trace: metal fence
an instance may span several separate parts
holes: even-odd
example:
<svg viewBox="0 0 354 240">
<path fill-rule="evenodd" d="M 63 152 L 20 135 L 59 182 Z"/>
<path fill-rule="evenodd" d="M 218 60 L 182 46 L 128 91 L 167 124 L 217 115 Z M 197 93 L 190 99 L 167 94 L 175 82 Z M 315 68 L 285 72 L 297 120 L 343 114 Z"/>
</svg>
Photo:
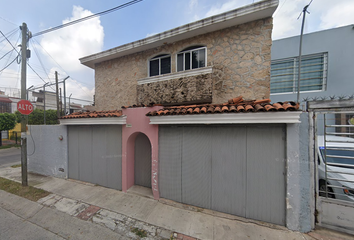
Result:
<svg viewBox="0 0 354 240">
<path fill-rule="evenodd" d="M 346 121 L 342 121 L 342 125 L 338 120 L 342 119 L 344 114 L 327 113 L 323 113 L 318 116 L 323 118 L 324 134 L 323 136 L 317 136 L 318 152 L 318 174 L 320 178 L 319 185 L 319 195 L 323 197 L 343 200 L 345 201 L 354 202 L 354 137 L 354 125 L 352 125 Z M 354 115 L 354 112 L 347 112 L 350 116 Z"/>
<path fill-rule="evenodd" d="M 19 144 L 21 140 L 21 132 L 19 131 L 12 131 L 8 133 L 8 139 L 14 141 L 15 144 Z"/>
</svg>

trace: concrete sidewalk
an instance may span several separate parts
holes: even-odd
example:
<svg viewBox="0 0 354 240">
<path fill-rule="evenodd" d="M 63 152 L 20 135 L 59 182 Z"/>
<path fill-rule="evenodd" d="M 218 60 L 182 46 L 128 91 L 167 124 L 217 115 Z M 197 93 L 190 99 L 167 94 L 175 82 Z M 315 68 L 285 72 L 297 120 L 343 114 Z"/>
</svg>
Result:
<svg viewBox="0 0 354 240">
<path fill-rule="evenodd" d="M 33 174 L 29 174 L 29 184 L 53 193 L 47 197 L 39 200 L 36 204 L 65 213 L 75 220 L 85 221 L 108 228 L 117 233 L 129 239 L 138 239 L 132 231 L 133 229 L 138 230 L 143 229 L 147 234 L 147 239 L 170 239 L 171 236 L 181 239 L 213 239 L 217 240 L 236 239 L 324 239 L 331 239 L 326 232 L 326 238 L 322 238 L 321 233 L 306 234 L 290 231 L 283 227 L 249 220 L 230 215 L 184 205 L 169 201 L 163 200 L 157 201 L 148 197 L 142 196 L 132 193 L 127 193 L 90 184 L 75 181 L 37 175 Z M 21 174 L 19 168 L 0 168 L 0 176 L 13 180 L 20 181 Z M 332 239 L 338 239 L 338 235 Z"/>
</svg>

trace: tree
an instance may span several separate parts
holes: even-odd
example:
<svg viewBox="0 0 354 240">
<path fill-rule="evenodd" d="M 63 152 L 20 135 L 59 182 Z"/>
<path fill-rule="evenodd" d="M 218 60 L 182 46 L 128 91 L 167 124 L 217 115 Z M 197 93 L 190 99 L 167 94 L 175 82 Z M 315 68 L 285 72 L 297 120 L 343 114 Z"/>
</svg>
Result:
<svg viewBox="0 0 354 240">
<path fill-rule="evenodd" d="M 0 146 L 2 146 L 2 138 L 1 131 L 3 131 L 10 130 L 14 128 L 16 124 L 16 118 L 15 114 L 9 113 L 0 113 Z"/>
<path fill-rule="evenodd" d="M 31 125 L 44 125 L 44 110 L 38 109 L 34 109 L 34 111 L 30 114 L 28 116 L 28 124 Z M 57 111 L 55 110 L 46 110 L 46 123 L 47 125 L 51 125 L 58 124 L 57 119 Z M 18 120 L 16 121 L 21 122 L 21 118 L 26 117 L 23 115 L 18 111 L 15 112 L 17 119 Z"/>
</svg>

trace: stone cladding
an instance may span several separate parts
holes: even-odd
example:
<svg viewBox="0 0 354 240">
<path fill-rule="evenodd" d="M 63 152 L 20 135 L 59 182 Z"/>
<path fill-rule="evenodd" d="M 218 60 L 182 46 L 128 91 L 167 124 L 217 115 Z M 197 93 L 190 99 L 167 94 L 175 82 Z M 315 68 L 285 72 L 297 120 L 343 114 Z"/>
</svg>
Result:
<svg viewBox="0 0 354 240">
<path fill-rule="evenodd" d="M 242 95 L 245 100 L 270 98 L 270 78 L 272 19 L 267 18 L 204 34 L 176 42 L 163 45 L 159 47 L 96 64 L 95 68 L 96 90 L 96 110 L 115 110 L 125 105 L 157 103 L 166 103 L 175 104 L 192 102 L 215 103 L 225 102 L 232 97 Z M 196 45 L 207 47 L 207 67 L 212 67 L 212 73 L 194 76 L 173 79 L 173 75 L 176 71 L 176 54 L 185 48 Z M 138 86 L 138 79 L 147 79 L 149 59 L 160 54 L 171 54 L 171 71 L 172 79 L 164 81 L 147 83 Z"/>
</svg>

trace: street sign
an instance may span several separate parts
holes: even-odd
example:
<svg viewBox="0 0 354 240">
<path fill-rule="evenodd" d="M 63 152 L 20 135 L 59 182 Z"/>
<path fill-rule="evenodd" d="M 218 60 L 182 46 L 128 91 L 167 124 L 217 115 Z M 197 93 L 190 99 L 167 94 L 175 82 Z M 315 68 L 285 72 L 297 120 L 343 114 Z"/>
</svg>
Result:
<svg viewBox="0 0 354 240">
<path fill-rule="evenodd" d="M 25 115 L 29 115 L 33 110 L 33 106 L 30 101 L 26 100 L 20 100 L 17 104 L 17 109 L 21 114 Z"/>
</svg>

